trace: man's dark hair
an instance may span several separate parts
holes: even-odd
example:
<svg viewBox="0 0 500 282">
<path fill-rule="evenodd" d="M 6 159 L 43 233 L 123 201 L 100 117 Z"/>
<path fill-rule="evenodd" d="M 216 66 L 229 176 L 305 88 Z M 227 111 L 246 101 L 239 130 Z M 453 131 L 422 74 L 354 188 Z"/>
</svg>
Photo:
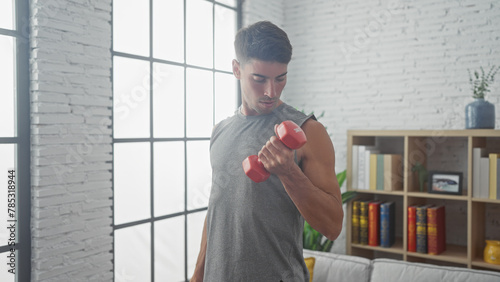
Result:
<svg viewBox="0 0 500 282">
<path fill-rule="evenodd" d="M 241 64 L 244 64 L 250 60 L 253 59 L 270 62 L 275 62 L 287 64 L 290 62 L 292 54 L 292 47 L 286 33 L 279 27 L 268 21 L 261 21 L 244 28 L 240 29 L 236 35 L 235 42 L 234 42 L 237 59 Z"/>
</svg>

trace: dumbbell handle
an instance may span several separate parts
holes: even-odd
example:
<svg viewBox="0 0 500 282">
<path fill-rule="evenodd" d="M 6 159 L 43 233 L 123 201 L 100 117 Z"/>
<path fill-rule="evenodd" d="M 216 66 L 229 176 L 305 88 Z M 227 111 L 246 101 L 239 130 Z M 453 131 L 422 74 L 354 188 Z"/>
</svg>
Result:
<svg viewBox="0 0 500 282">
<path fill-rule="evenodd" d="M 291 121 L 283 121 L 276 129 L 276 134 L 278 138 L 284 145 L 293 150 L 298 149 L 304 145 L 307 141 L 306 137 L 302 129 L 295 123 Z M 246 175 L 255 182 L 259 183 L 264 181 L 269 178 L 270 174 L 265 168 L 259 159 L 257 155 L 253 155 L 248 157 L 243 161 L 242 165 Z"/>
<path fill-rule="evenodd" d="M 244 159 L 242 165 L 246 175 L 252 180 L 257 183 L 263 182 L 269 178 L 270 174 L 265 168 L 261 161 L 260 160 L 257 155 L 252 155 Z"/>
</svg>

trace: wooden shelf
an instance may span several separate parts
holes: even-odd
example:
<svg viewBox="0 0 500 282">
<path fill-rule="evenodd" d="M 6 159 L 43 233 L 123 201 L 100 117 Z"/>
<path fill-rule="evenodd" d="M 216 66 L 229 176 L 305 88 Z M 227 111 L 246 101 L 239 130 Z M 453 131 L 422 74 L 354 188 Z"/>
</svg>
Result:
<svg viewBox="0 0 500 282">
<path fill-rule="evenodd" d="M 425 198 L 434 199 L 453 200 L 463 201 L 467 201 L 468 200 L 467 196 L 463 195 L 449 195 L 437 194 L 418 192 L 410 192 L 406 194 L 409 197 Z"/>
<path fill-rule="evenodd" d="M 352 130 L 348 131 L 347 150 L 347 190 L 358 192 L 357 199 L 364 200 L 374 199 L 384 201 L 396 201 L 396 236 L 400 236 L 391 248 L 376 247 L 357 244 L 352 244 L 351 234 L 352 224 L 352 201 L 347 204 L 346 253 L 369 257 L 398 257 L 408 261 L 421 261 L 429 263 L 460 266 L 500 272 L 500 266 L 483 262 L 482 255 L 486 239 L 500 239 L 498 232 L 491 214 L 497 212 L 500 204 L 500 200 L 483 199 L 474 197 L 473 192 L 472 152 L 474 148 L 485 148 L 488 153 L 500 152 L 500 130 Z M 353 184 L 352 174 L 353 156 L 352 149 L 354 145 L 375 146 L 383 154 L 403 154 L 403 189 L 396 191 L 388 191 L 357 189 Z M 407 212 L 408 207 L 417 204 L 444 204 L 447 208 L 446 226 L 447 238 L 447 250 L 439 255 L 431 255 L 407 251 Z M 463 176 L 462 195 L 433 194 L 426 191 L 420 192 L 417 176 L 410 169 L 417 162 L 422 163 L 428 170 L 461 172 Z"/>
<path fill-rule="evenodd" d="M 483 203 L 500 204 L 500 200 L 487 199 L 479 198 L 472 198 L 472 202 Z"/>
<path fill-rule="evenodd" d="M 357 244 L 352 244 L 352 247 L 355 248 L 364 249 L 368 250 L 385 252 L 389 253 L 400 254 L 404 254 L 404 252 L 402 238 L 396 238 L 396 240 L 392 247 L 386 248 L 378 246 L 373 246 Z"/>
<path fill-rule="evenodd" d="M 405 192 L 401 191 L 395 191 L 391 192 L 374 190 L 353 189 L 352 190 L 354 191 L 355 191 L 360 194 L 372 194 L 377 195 L 375 194 L 384 195 L 403 196 Z"/>
<path fill-rule="evenodd" d="M 407 252 L 408 256 L 418 257 L 427 259 L 443 261 L 467 265 L 468 262 L 467 257 L 467 246 L 448 245 L 446 246 L 447 250 L 438 255 L 432 255 L 414 252 Z"/>
<path fill-rule="evenodd" d="M 484 260 L 483 259 L 479 259 L 475 258 L 477 259 L 472 260 L 472 266 L 481 268 L 494 271 L 500 271 L 500 265 L 492 264 L 484 262 Z"/>
<path fill-rule="evenodd" d="M 350 134 L 353 136 L 378 137 L 382 136 L 391 137 L 500 137 L 500 130 L 483 129 L 463 130 L 442 130 L 436 129 L 438 130 L 348 130 L 348 134 Z"/>
</svg>

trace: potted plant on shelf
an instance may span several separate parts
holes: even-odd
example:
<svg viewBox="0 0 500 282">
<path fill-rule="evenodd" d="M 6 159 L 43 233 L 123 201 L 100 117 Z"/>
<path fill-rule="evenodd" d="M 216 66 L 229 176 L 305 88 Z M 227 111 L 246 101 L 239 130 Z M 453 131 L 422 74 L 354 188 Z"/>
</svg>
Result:
<svg viewBox="0 0 500 282">
<path fill-rule="evenodd" d="M 465 109 L 466 121 L 466 129 L 491 129 L 495 128 L 495 106 L 484 99 L 487 92 L 490 92 L 489 85 L 494 82 L 494 77 L 500 68 L 500 66 L 498 67 L 493 66 L 486 74 L 482 66 L 480 69 L 481 73 L 474 71 L 474 75 L 472 75 L 469 69 L 469 80 L 475 101 L 467 105 Z"/>
<path fill-rule="evenodd" d="M 329 240 L 320 233 L 312 228 L 307 222 L 304 223 L 303 242 L 303 248 L 306 249 L 326 252 L 330 251 L 333 245 L 333 241 Z M 347 191 L 342 193 L 342 202 L 343 204 L 347 202 L 352 199 L 356 195 L 356 191 Z M 339 187 L 343 187 L 342 186 L 346 178 L 346 170 L 345 170 L 337 174 L 337 178 L 339 183 Z"/>
</svg>

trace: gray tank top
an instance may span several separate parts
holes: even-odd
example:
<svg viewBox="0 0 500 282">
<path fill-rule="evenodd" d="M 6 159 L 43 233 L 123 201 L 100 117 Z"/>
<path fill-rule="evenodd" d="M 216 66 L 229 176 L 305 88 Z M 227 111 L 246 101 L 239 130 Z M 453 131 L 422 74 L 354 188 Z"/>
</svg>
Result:
<svg viewBox="0 0 500 282">
<path fill-rule="evenodd" d="M 274 125 L 290 119 L 301 126 L 310 117 L 283 103 L 268 115 L 244 116 L 238 111 L 231 117 L 219 123 L 214 129 L 211 140 L 210 151 L 212 170 L 212 186 L 207 215 L 207 249 L 204 281 L 211 282 L 238 281 L 301 281 L 309 281 L 309 275 L 303 259 L 303 230 L 304 220 L 276 175 L 271 175 L 269 179 L 260 183 L 255 183 L 246 176 L 242 168 L 242 162 L 247 156 L 256 154 L 274 133 Z"/>
</svg>

